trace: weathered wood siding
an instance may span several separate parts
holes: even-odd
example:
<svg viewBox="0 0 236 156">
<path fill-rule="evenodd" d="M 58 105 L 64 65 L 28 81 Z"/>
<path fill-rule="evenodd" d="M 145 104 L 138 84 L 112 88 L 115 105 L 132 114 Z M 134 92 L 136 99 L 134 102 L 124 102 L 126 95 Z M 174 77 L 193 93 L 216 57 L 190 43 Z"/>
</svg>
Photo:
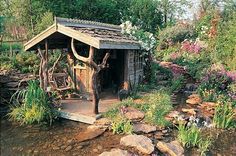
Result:
<svg viewBox="0 0 236 156">
<path fill-rule="evenodd" d="M 140 51 L 136 50 L 128 50 L 128 52 L 126 56 L 127 56 L 127 64 L 128 68 L 127 75 L 128 77 L 127 78 L 130 86 L 133 87 L 137 85 L 142 80 L 143 76 L 143 59 L 144 58 L 140 57 L 140 53 L 141 55 Z"/>
</svg>

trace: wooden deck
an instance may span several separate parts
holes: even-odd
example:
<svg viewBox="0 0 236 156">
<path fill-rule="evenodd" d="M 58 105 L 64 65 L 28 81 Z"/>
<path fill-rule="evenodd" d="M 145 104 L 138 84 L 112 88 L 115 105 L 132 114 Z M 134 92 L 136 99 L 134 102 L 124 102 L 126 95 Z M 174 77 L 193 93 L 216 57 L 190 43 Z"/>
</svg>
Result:
<svg viewBox="0 0 236 156">
<path fill-rule="evenodd" d="M 95 115 L 92 113 L 93 107 L 92 102 L 87 100 L 76 98 L 72 98 L 74 99 L 68 99 L 62 100 L 62 109 L 58 112 L 60 113 L 60 117 L 68 119 L 85 123 L 92 124 L 98 119 L 101 118 L 101 114 Z M 102 113 L 106 112 L 108 109 L 112 107 L 115 103 L 119 102 L 116 96 L 106 92 L 101 95 L 101 99 L 99 103 L 99 112 Z"/>
</svg>

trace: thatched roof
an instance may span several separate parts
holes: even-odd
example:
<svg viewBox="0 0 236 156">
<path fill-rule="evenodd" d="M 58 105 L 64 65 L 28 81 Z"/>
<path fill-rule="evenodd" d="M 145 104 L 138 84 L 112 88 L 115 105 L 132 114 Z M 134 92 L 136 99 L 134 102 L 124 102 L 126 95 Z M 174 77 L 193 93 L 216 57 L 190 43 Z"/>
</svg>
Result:
<svg viewBox="0 0 236 156">
<path fill-rule="evenodd" d="M 121 29 L 120 26 L 116 25 L 109 24 L 97 22 L 81 20 L 74 19 L 60 18 L 57 17 L 54 24 L 33 38 L 24 45 L 25 50 L 35 50 L 39 45 L 43 50 L 44 46 L 44 42 L 47 38 L 49 46 L 49 49 L 62 48 L 67 48 L 70 42 L 71 38 L 73 38 L 80 42 L 90 45 L 98 49 L 140 49 L 139 43 L 131 38 L 121 33 Z"/>
</svg>

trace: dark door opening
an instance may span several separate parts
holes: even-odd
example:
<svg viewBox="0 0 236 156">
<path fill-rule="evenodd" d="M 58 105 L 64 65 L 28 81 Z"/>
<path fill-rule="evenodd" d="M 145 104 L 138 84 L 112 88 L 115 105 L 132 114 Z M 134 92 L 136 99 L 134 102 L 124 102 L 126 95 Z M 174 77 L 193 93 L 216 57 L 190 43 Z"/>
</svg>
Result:
<svg viewBox="0 0 236 156">
<path fill-rule="evenodd" d="M 101 82 L 100 81 L 101 87 L 101 91 L 111 91 L 115 94 L 121 86 L 121 85 L 124 80 L 124 51 L 120 50 L 114 50 L 116 51 L 112 51 L 108 61 L 108 68 L 104 69 L 100 74 L 100 78 Z"/>
</svg>

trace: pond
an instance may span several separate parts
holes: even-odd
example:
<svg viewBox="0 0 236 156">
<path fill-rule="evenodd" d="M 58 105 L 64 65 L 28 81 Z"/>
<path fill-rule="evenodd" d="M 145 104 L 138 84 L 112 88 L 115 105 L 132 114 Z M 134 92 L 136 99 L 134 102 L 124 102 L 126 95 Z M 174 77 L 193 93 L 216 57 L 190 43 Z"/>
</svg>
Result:
<svg viewBox="0 0 236 156">
<path fill-rule="evenodd" d="M 54 156 L 68 155 L 79 156 L 98 155 L 104 151 L 109 150 L 115 147 L 119 146 L 119 141 L 122 136 L 118 135 L 114 135 L 110 132 L 106 132 L 101 136 L 93 140 L 80 143 L 77 143 L 74 139 L 80 132 L 86 129 L 88 125 L 77 122 L 66 120 L 60 120 L 56 122 L 51 126 L 42 126 L 40 127 L 35 125 L 33 126 L 20 126 L 19 124 L 2 119 L 1 122 L 1 151 L 0 155 L 4 156 L 25 155 L 42 155 L 46 156 L 50 155 Z"/>
</svg>

